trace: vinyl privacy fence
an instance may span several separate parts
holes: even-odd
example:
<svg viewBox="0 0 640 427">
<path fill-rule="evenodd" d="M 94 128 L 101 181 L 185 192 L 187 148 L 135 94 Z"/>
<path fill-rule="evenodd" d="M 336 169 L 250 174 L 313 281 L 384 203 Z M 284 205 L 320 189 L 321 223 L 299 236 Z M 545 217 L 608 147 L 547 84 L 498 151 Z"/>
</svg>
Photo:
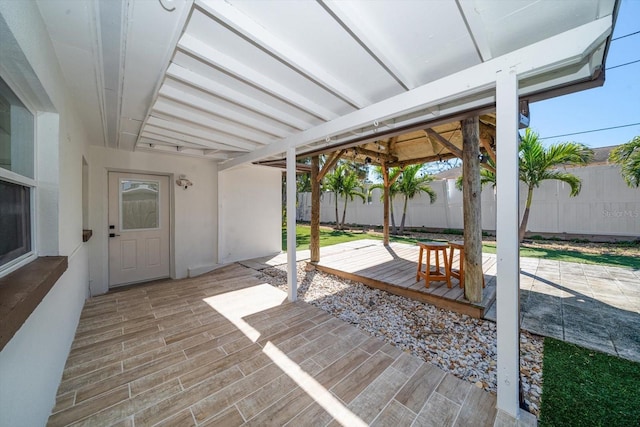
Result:
<svg viewBox="0 0 640 427">
<path fill-rule="evenodd" d="M 576 197 L 569 197 L 569 186 L 559 181 L 545 181 L 540 187 L 535 189 L 527 231 L 534 233 L 543 233 L 640 237 L 640 189 L 629 188 L 621 178 L 619 167 L 614 165 L 596 165 L 568 170 L 582 179 L 582 192 Z M 420 195 L 409 201 L 405 226 L 447 229 L 463 229 L 462 193 L 455 188 L 455 179 L 434 181 L 431 185 L 437 194 L 437 202 L 430 204 L 428 195 Z M 361 200 L 348 201 L 346 222 L 351 224 L 372 225 L 382 225 L 383 217 L 382 190 L 373 190 L 371 202 L 363 204 Z M 496 193 L 493 187 L 486 185 L 482 192 L 482 228 L 490 232 L 496 229 Z M 335 222 L 335 196 L 327 191 L 321 195 L 321 223 Z M 299 193 L 297 219 L 301 221 L 310 221 L 311 205 L 311 193 Z M 400 194 L 393 201 L 396 224 L 400 224 L 404 199 Z M 523 212 L 527 188 L 521 183 L 520 194 L 520 212 Z M 344 199 L 339 197 L 339 213 L 341 218 Z"/>
</svg>

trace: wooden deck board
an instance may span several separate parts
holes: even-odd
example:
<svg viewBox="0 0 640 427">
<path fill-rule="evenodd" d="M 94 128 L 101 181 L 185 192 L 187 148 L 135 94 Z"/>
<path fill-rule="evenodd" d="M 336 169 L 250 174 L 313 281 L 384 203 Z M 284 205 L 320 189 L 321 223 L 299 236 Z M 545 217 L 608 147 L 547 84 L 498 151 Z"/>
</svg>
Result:
<svg viewBox="0 0 640 427">
<path fill-rule="evenodd" d="M 459 287 L 458 279 L 452 279 L 450 289 L 445 282 L 431 282 L 430 287 L 426 288 L 423 280 L 416 281 L 418 247 L 400 243 L 393 243 L 386 247 L 379 242 L 373 242 L 364 248 L 344 251 L 336 254 L 322 257 L 316 267 L 320 270 L 348 279 L 360 282 L 372 287 L 433 304 L 439 307 L 449 309 L 475 317 L 482 318 L 485 310 L 495 301 L 495 276 L 496 259 L 494 255 L 483 254 L 483 271 L 485 275 L 486 287 L 483 292 L 483 300 L 479 303 L 472 303 L 465 299 L 464 290 Z M 458 266 L 459 254 L 453 257 L 453 265 Z"/>
</svg>

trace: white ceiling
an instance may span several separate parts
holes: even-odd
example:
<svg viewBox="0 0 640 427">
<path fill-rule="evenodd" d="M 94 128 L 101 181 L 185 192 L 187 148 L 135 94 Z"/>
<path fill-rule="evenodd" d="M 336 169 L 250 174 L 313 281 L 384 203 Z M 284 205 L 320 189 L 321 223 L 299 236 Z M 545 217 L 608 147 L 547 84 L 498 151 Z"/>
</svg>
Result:
<svg viewBox="0 0 640 427">
<path fill-rule="evenodd" d="M 442 97 L 431 103 L 412 103 L 413 107 L 391 111 L 370 123 L 355 119 L 355 111 L 364 114 L 402 94 L 417 93 L 420 87 L 502 57 L 536 43 L 615 14 L 617 0 L 510 1 L 494 0 L 371 1 L 289 0 L 198 0 L 192 1 L 168 0 L 37 0 L 62 69 L 94 143 L 126 150 L 147 150 L 208 158 L 218 161 L 279 157 L 286 142 L 296 138 L 298 153 L 369 136 L 462 111 L 494 105 L 493 91 L 477 91 L 460 96 Z M 531 94 L 593 78 L 603 64 L 608 38 L 604 35 L 582 57 L 532 75 L 521 82 L 521 94 Z"/>
</svg>

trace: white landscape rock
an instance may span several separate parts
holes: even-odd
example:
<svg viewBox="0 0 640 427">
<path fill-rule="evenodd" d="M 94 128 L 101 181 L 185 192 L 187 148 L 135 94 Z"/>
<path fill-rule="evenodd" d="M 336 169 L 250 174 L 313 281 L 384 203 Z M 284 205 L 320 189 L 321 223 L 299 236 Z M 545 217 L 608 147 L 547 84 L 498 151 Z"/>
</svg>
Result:
<svg viewBox="0 0 640 427">
<path fill-rule="evenodd" d="M 316 270 L 306 271 L 306 262 L 300 262 L 297 267 L 298 283 L 298 298 L 327 312 L 426 361 L 490 392 L 496 392 L 496 370 L 497 366 L 496 325 L 490 321 L 473 318 L 404 297 L 394 295 L 353 281 L 342 279 Z M 542 376 L 543 338 L 522 331 L 520 339 L 522 386 L 526 403 L 536 416 L 539 412 Z M 286 265 L 262 269 L 263 280 L 286 291 Z"/>
</svg>

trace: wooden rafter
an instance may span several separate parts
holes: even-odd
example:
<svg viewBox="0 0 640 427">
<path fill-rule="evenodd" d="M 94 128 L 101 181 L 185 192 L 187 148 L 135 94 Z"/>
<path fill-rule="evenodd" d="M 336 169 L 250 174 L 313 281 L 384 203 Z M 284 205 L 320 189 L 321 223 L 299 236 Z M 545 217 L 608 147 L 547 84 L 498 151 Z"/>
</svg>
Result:
<svg viewBox="0 0 640 427">
<path fill-rule="evenodd" d="M 491 140 L 495 140 L 495 128 L 482 123 L 480 123 L 480 142 L 487 153 L 492 160 L 493 160 L 494 164 L 497 164 L 495 151 L 491 145 Z"/>
<path fill-rule="evenodd" d="M 489 165 L 485 163 L 481 163 L 481 167 L 482 167 L 487 170 L 495 174 L 496 173 L 496 169 Z"/>
<path fill-rule="evenodd" d="M 461 159 L 463 156 L 462 150 L 457 147 L 432 129 L 428 128 L 429 129 L 425 129 L 425 132 L 431 141 L 434 141 L 438 143 L 449 150 L 453 154 L 457 157 Z"/>
<path fill-rule="evenodd" d="M 344 154 L 345 150 L 341 150 L 336 152 L 328 159 L 328 160 L 325 164 L 322 169 L 319 173 L 317 177 L 317 181 L 320 182 L 328 172 L 328 171 L 332 169 L 343 154 Z"/>
<path fill-rule="evenodd" d="M 392 167 L 404 167 L 409 165 L 423 163 L 427 163 L 440 160 L 447 160 L 453 158 L 458 157 L 450 153 L 445 153 L 445 154 L 434 156 L 430 156 L 400 161 L 388 164 L 387 166 Z"/>
<path fill-rule="evenodd" d="M 352 150 L 356 155 L 360 154 L 364 155 L 373 159 L 380 159 L 376 161 L 379 163 L 383 162 L 387 163 L 399 161 L 397 157 L 390 154 L 379 152 L 358 147 L 354 147 Z"/>
</svg>

